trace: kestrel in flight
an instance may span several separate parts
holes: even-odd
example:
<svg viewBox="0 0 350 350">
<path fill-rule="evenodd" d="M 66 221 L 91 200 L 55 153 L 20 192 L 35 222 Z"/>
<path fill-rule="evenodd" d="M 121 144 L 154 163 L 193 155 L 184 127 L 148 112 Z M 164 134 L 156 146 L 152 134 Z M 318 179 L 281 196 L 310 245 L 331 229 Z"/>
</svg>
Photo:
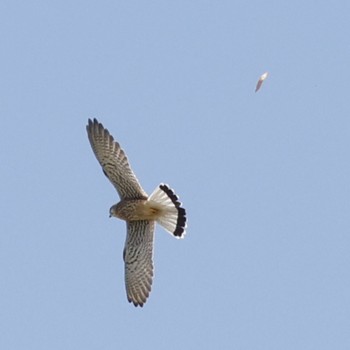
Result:
<svg viewBox="0 0 350 350">
<path fill-rule="evenodd" d="M 265 73 L 261 75 L 257 83 L 255 91 L 256 93 L 259 90 L 262 85 L 264 81 L 267 77 L 268 76 L 268 72 L 265 72 Z"/>
<path fill-rule="evenodd" d="M 125 280 L 127 299 L 136 306 L 143 306 L 150 294 L 153 277 L 153 245 L 155 226 L 156 222 L 176 238 L 183 238 L 185 234 L 186 222 L 186 212 L 173 191 L 166 184 L 160 184 L 150 196 L 143 190 L 131 168 L 124 152 L 107 129 L 95 119 L 89 120 L 86 128 L 91 146 L 97 159 L 102 167 L 104 173 L 116 189 L 120 197 L 120 202 L 110 207 L 110 215 L 126 221 L 127 227 L 127 233 L 123 255 L 125 266 Z"/>
</svg>

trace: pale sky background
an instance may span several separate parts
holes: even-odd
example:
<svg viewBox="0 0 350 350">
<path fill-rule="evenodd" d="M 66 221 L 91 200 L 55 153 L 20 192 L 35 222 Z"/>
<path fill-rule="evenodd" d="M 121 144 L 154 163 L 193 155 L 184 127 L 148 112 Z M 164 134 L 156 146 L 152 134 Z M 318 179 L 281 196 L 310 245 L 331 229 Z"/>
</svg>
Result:
<svg viewBox="0 0 350 350">
<path fill-rule="evenodd" d="M 350 93 L 350 1 L 129 1 L 4 1 L 0 2 L 0 82 L 1 148 L 0 311 L 0 349 L 85 349 L 250 349 L 255 350 L 350 349 Z M 97 117 L 126 150 L 132 167 L 148 194 L 162 181 L 176 190 L 188 213 L 188 230 L 185 240 L 176 240 L 159 227 L 156 231 L 155 252 L 155 278 L 151 295 L 144 308 L 136 308 L 126 301 L 122 253 L 125 237 L 125 223 L 108 217 L 110 206 L 118 201 L 117 193 L 104 176 L 88 142 L 85 127 L 89 117 Z M 258 79 L 267 70 L 269 76 L 258 93 L 253 93 Z"/>
</svg>

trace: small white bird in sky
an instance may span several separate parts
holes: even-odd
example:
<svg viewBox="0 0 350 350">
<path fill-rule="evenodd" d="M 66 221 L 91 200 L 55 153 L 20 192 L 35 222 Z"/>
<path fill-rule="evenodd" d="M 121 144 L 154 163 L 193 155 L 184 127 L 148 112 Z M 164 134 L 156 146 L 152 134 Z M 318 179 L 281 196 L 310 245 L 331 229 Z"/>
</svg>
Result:
<svg viewBox="0 0 350 350">
<path fill-rule="evenodd" d="M 256 93 L 259 90 L 262 85 L 262 84 L 267 77 L 268 76 L 268 72 L 265 72 L 265 73 L 261 75 L 257 83 L 255 91 Z"/>
</svg>

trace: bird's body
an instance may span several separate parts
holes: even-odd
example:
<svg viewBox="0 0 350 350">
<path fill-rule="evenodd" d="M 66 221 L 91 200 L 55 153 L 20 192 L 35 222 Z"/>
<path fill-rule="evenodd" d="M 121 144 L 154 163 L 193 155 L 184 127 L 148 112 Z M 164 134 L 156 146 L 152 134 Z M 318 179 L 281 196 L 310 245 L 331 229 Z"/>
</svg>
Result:
<svg viewBox="0 0 350 350">
<path fill-rule="evenodd" d="M 185 235 L 186 221 L 186 213 L 174 192 L 165 184 L 159 185 L 150 196 L 143 190 L 132 170 L 124 152 L 102 124 L 95 119 L 93 121 L 89 119 L 87 130 L 90 143 L 95 154 L 105 174 L 113 184 L 119 194 L 121 200 L 110 208 L 110 215 L 126 221 L 127 225 L 127 234 L 123 256 L 125 264 L 125 281 L 128 301 L 137 306 L 143 306 L 147 299 L 151 290 L 153 274 L 153 246 L 155 223 L 159 223 L 167 231 L 177 238 L 181 238 Z"/>
<path fill-rule="evenodd" d="M 256 92 L 260 89 L 263 83 L 266 79 L 268 76 L 268 72 L 265 72 L 265 73 L 261 75 L 257 83 L 255 91 Z"/>
<path fill-rule="evenodd" d="M 137 199 L 131 199 L 129 200 L 123 200 L 112 206 L 110 210 L 110 215 L 126 221 L 149 220 L 156 220 L 155 214 L 149 206 L 147 206 L 147 200 Z"/>
</svg>

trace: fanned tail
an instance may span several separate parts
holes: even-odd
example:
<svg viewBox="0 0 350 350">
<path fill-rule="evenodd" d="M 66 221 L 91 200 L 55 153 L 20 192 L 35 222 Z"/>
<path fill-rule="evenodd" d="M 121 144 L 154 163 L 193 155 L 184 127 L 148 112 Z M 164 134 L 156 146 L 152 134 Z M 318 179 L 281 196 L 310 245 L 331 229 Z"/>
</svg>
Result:
<svg viewBox="0 0 350 350">
<path fill-rule="evenodd" d="M 159 216 L 156 220 L 163 228 L 173 235 L 178 238 L 183 238 L 185 234 L 186 222 L 186 213 L 185 209 L 181 207 L 181 204 L 173 190 L 169 188 L 166 184 L 160 184 L 149 197 L 148 201 L 159 210 Z"/>
</svg>

